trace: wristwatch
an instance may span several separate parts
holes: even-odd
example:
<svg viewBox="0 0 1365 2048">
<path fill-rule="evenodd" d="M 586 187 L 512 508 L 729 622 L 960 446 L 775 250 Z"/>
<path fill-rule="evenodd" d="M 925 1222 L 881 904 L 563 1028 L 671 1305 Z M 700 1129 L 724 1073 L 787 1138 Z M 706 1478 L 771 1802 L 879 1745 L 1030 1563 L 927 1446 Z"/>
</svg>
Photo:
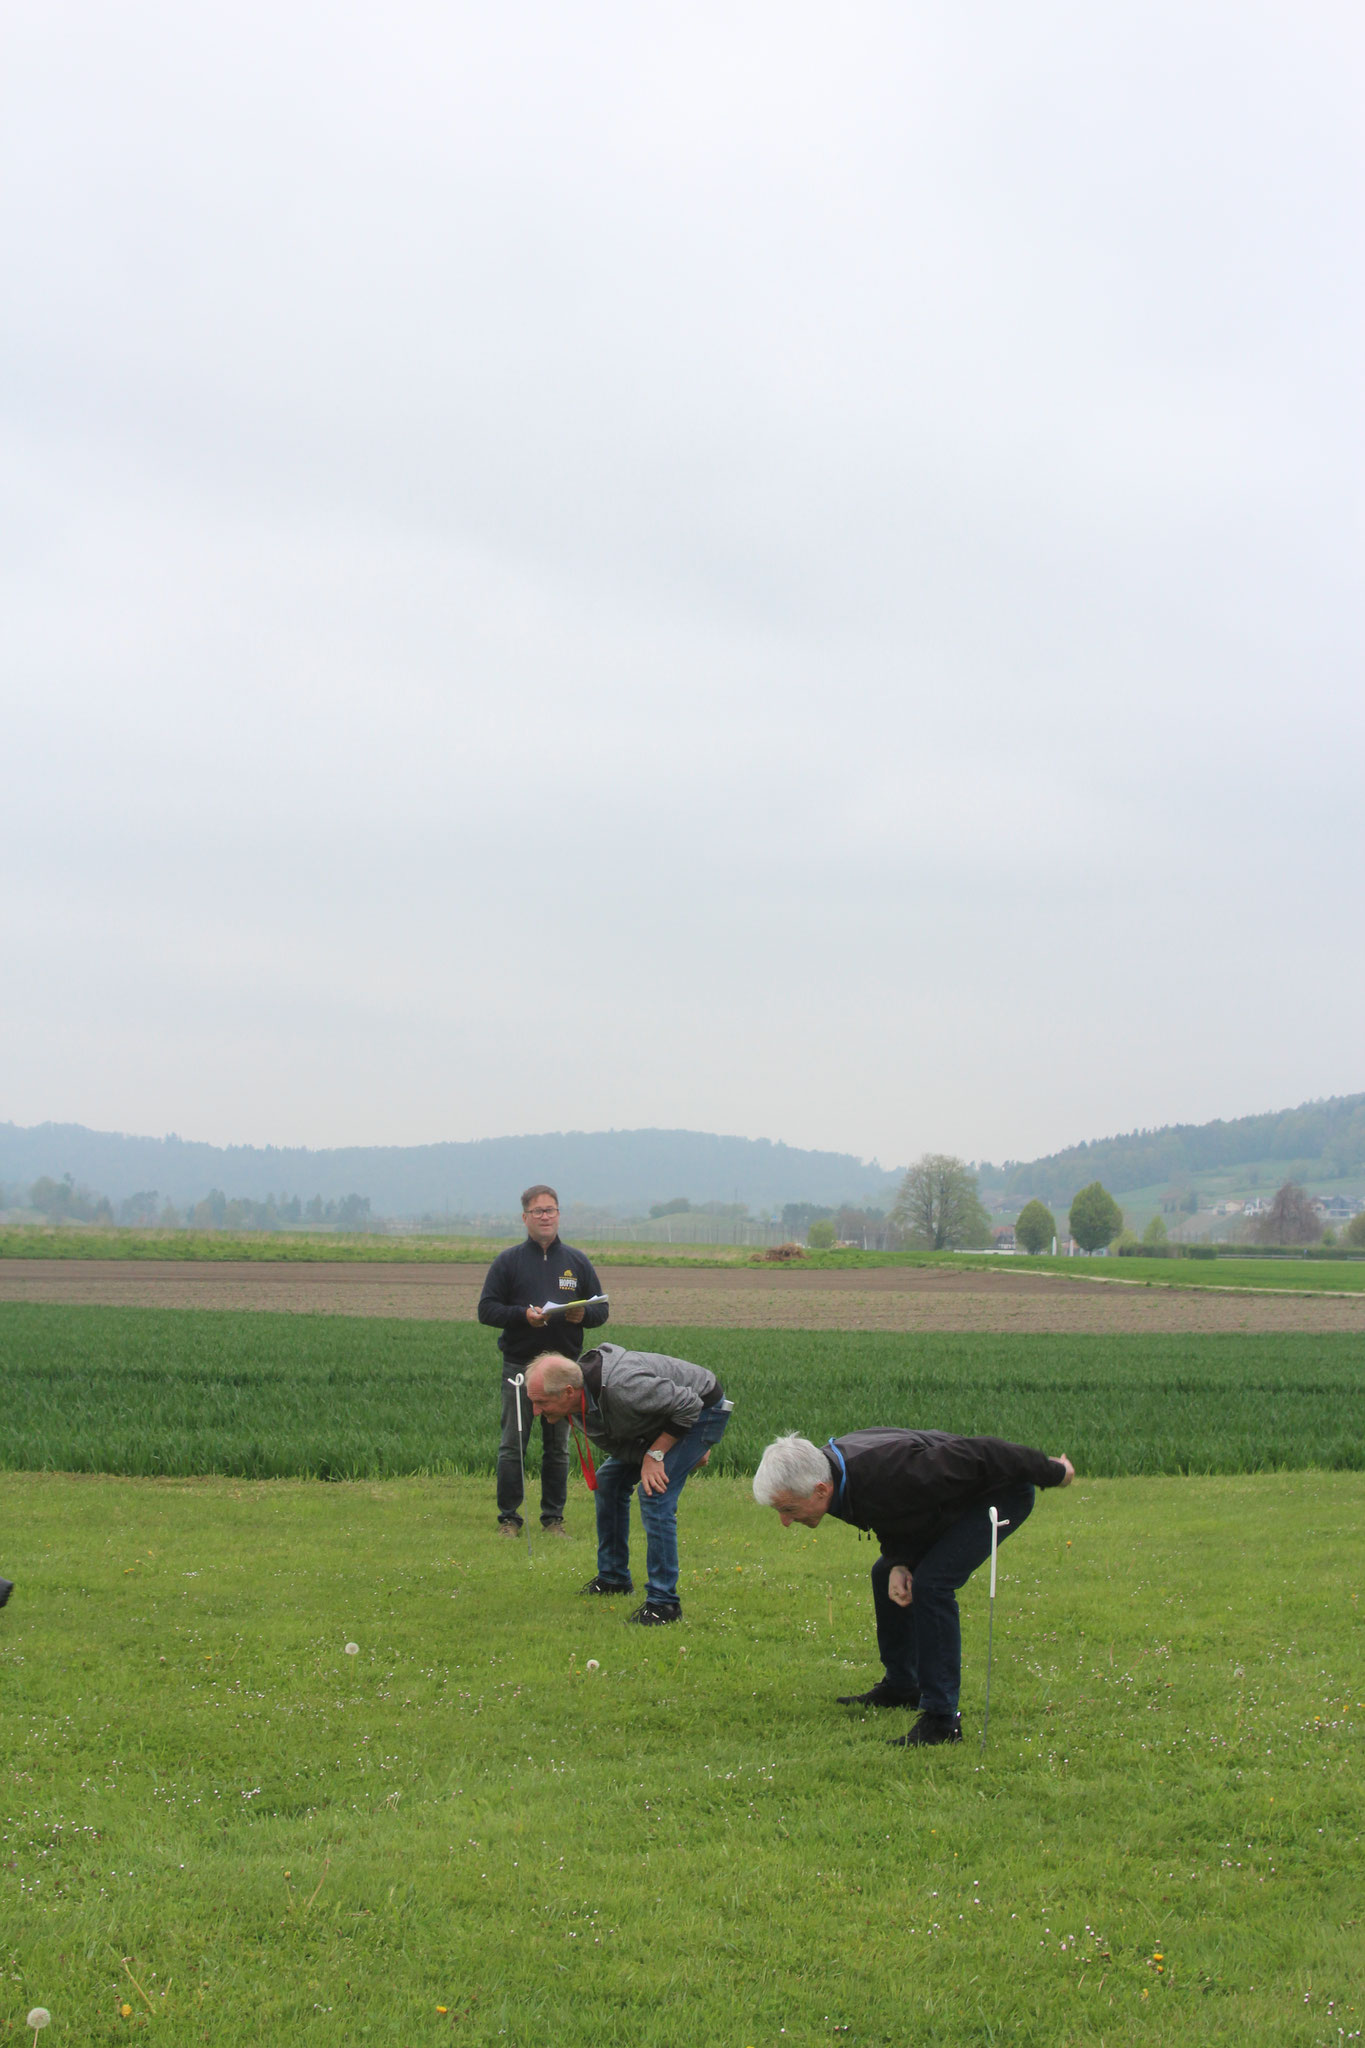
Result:
<svg viewBox="0 0 1365 2048">
<path fill-rule="evenodd" d="M 650 1446 L 646 1453 L 646 1456 L 657 1460 L 661 1463 L 664 1462 L 666 1454 Z"/>
</svg>

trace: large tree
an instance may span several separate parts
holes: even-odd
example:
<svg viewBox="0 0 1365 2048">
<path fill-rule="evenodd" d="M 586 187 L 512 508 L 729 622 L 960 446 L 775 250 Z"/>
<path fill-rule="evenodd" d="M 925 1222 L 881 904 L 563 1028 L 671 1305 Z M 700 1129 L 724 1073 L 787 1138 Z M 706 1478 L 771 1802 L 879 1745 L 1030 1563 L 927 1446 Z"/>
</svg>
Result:
<svg viewBox="0 0 1365 2048">
<path fill-rule="evenodd" d="M 1044 1203 L 1035 1198 L 1029 1201 L 1020 1212 L 1015 1225 L 1016 1241 L 1029 1254 L 1036 1255 L 1045 1252 L 1056 1238 L 1057 1230 L 1054 1216 Z"/>
<path fill-rule="evenodd" d="M 1079 1190 L 1072 1202 L 1069 1214 L 1069 1225 L 1072 1236 L 1083 1251 L 1093 1252 L 1107 1247 L 1123 1227 L 1122 1211 L 1117 1202 L 1098 1180 Z"/>
<path fill-rule="evenodd" d="M 915 1244 L 936 1250 L 990 1245 L 991 1223 L 978 1197 L 976 1179 L 965 1162 L 950 1155 L 926 1154 L 907 1170 L 888 1220 Z"/>
<path fill-rule="evenodd" d="M 1322 1221 L 1310 1198 L 1299 1184 L 1288 1180 L 1278 1190 L 1269 1208 L 1255 1223 L 1255 1236 L 1261 1244 L 1280 1246 L 1301 1245 L 1317 1242 L 1322 1233 Z"/>
</svg>

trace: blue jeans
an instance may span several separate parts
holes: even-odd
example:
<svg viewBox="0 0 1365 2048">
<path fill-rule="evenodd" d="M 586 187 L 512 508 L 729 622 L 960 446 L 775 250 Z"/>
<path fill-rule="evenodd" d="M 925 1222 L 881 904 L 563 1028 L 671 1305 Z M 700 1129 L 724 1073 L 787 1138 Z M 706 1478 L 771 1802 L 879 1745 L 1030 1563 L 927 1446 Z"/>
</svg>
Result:
<svg viewBox="0 0 1365 2048">
<path fill-rule="evenodd" d="M 663 1467 L 669 1483 L 662 1494 L 639 1493 L 641 1516 L 647 1540 L 647 1600 L 676 1603 L 679 1565 L 676 1522 L 678 1498 L 690 1472 L 724 1433 L 733 1405 L 725 1399 L 703 1410 L 693 1429 L 666 1454 Z M 598 1468 L 596 1500 L 599 1575 L 609 1582 L 630 1584 L 629 1542 L 630 1499 L 640 1480 L 641 1465 L 610 1457 Z"/>
<path fill-rule="evenodd" d="M 873 1566 L 871 1576 L 879 1651 L 889 1684 L 904 1692 L 919 1691 L 921 1709 L 946 1718 L 957 1714 L 961 1679 L 961 1628 L 956 1592 L 990 1555 L 991 1531 L 988 1509 L 994 1503 L 1001 1521 L 1000 1543 L 1014 1533 L 1031 1512 L 1036 1494 L 1032 1484 L 1003 1489 L 964 1514 L 935 1544 L 912 1570 L 912 1605 L 903 1608 L 889 1598 L 888 1588 L 891 1566 L 883 1557 Z"/>
</svg>

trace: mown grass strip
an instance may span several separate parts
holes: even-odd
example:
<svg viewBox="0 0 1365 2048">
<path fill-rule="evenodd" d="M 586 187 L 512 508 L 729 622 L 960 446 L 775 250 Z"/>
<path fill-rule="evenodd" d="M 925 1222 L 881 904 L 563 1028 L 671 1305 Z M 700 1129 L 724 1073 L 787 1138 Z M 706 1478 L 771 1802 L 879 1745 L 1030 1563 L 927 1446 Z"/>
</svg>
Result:
<svg viewBox="0 0 1365 2048">
<path fill-rule="evenodd" d="M 865 1547 L 837 1526 L 783 1532 L 737 1482 L 700 1477 L 683 1496 L 683 1624 L 664 1631 L 629 1628 L 620 1604 L 577 1597 L 592 1564 L 585 1504 L 571 1512 L 574 1541 L 526 1550 L 496 1541 L 487 1482 L 412 1480 L 351 1486 L 14 1477 L 0 1489 L 0 1559 L 19 1587 L 0 1620 L 7 1779 L 0 1825 L 8 2028 L 18 2042 L 29 2006 L 49 2008 L 54 2042 L 120 2042 L 153 2006 L 146 2037 L 171 2048 L 259 2048 L 262 2041 L 400 2048 L 431 2038 L 494 2048 L 821 2048 L 850 2039 L 866 2048 L 1075 2048 L 1143 2041 L 1174 2048 L 1325 2048 L 1361 2030 L 1360 1621 L 1365 1479 L 1349 1474 L 1084 1483 L 1046 1497 L 1001 1554 L 989 1749 L 980 1751 L 986 1575 L 964 1591 L 966 1743 L 917 1756 L 885 1746 L 905 1717 L 849 1713 L 832 1700 L 875 1674 Z"/>
<path fill-rule="evenodd" d="M 0 1259 L 299 1264 L 392 1264 L 471 1265 L 483 1271 L 508 1241 L 372 1235 L 112 1229 L 67 1225 L 55 1227 L 16 1226 L 0 1229 Z M 882 1252 L 852 1250 L 805 1252 L 790 1270 L 833 1271 L 935 1268 L 960 1272 L 1036 1272 L 1075 1282 L 1145 1284 L 1182 1288 L 1243 1288 L 1319 1292 L 1365 1293 L 1365 1260 L 1341 1258 L 1103 1259 L 1035 1257 L 923 1251 Z M 586 1237 L 582 1245 L 597 1264 L 628 1268 L 678 1267 L 688 1269 L 759 1267 L 776 1274 L 790 1269 L 744 1246 L 597 1243 Z"/>
<path fill-rule="evenodd" d="M 490 1334 L 472 1325 L 396 1319 L 0 1304 L 0 1371 L 6 1400 L 0 1464 L 15 1469 L 181 1475 L 357 1477 L 492 1470 L 497 1435 L 498 1363 Z M 616 1340 L 698 1359 L 717 1371 L 738 1407 L 716 1461 L 720 1471 L 749 1472 L 772 1435 L 795 1428 L 816 1440 L 877 1421 L 1002 1436 L 1068 1453 L 1090 1475 L 1365 1467 L 1365 1335 L 1042 1336 L 739 1331 L 615 1329 Z"/>
</svg>

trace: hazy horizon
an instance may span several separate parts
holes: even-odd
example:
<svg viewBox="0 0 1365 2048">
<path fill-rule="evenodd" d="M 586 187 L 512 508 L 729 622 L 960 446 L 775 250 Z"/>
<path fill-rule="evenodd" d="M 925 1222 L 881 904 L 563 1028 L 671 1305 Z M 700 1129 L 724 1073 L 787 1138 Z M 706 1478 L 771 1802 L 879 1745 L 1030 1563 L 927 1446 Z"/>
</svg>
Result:
<svg viewBox="0 0 1365 2048">
<path fill-rule="evenodd" d="M 1104 1134 L 1244 1114 L 1355 1090 L 1365 976 L 1353 904 L 1363 860 L 1360 462 L 1362 21 L 1342 5 L 955 8 L 702 6 L 681 14 L 405 1 L 371 18 L 317 7 L 17 2 L 0 79 L 6 463 L 6 1026 L 0 1119 L 323 1148 L 603 1129 L 714 1130 L 903 1163 L 928 1149 L 1028 1160 Z"/>
</svg>

